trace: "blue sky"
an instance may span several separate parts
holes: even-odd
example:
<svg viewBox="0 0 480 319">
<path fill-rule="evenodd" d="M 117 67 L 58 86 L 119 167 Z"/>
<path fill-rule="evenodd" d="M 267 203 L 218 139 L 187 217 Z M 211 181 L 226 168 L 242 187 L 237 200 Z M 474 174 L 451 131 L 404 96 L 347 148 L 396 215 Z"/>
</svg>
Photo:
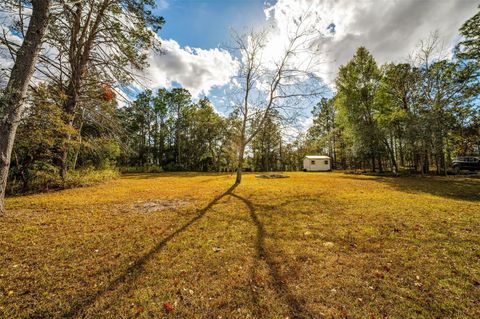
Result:
<svg viewBox="0 0 480 319">
<path fill-rule="evenodd" d="M 159 11 L 167 21 L 161 33 L 162 38 L 168 38 L 175 39 L 180 45 L 203 48 L 212 48 L 229 43 L 230 31 L 231 27 L 240 30 L 262 24 L 265 20 L 264 10 L 264 1 L 260 0 L 168 0 L 168 3 L 165 0 L 158 3 Z"/>
</svg>

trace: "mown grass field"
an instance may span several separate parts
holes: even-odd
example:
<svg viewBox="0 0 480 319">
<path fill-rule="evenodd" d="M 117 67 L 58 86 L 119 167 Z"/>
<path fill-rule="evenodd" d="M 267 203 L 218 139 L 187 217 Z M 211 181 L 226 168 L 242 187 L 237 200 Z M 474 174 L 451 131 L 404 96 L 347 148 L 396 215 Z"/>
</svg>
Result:
<svg viewBox="0 0 480 319">
<path fill-rule="evenodd" d="M 0 318 L 367 318 L 480 318 L 480 180 L 456 178 L 388 178 L 329 173 L 290 173 L 288 179 L 264 180 L 247 174 L 239 187 L 231 188 L 234 176 L 222 174 L 166 174 L 127 175 L 99 186 L 7 199 L 9 211 L 0 223 Z"/>
</svg>

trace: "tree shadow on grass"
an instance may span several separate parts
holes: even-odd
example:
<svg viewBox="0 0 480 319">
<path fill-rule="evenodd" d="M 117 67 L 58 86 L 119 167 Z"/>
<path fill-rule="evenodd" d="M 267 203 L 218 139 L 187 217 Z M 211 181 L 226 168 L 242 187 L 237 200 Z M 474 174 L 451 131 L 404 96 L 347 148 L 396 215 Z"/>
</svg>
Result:
<svg viewBox="0 0 480 319">
<path fill-rule="evenodd" d="M 232 193 L 231 196 L 236 198 L 243 202 L 247 207 L 252 221 L 256 227 L 256 238 L 255 247 L 257 255 L 257 259 L 265 261 L 269 269 L 275 291 L 279 297 L 283 299 L 287 306 L 289 311 L 289 318 L 296 319 L 300 319 L 315 318 L 305 308 L 303 304 L 294 295 L 283 278 L 280 273 L 279 266 L 271 257 L 266 250 L 265 245 L 265 238 L 266 234 L 264 226 L 257 216 L 255 207 L 251 201 L 236 194 Z M 255 303 L 258 309 L 258 296 L 253 297 Z"/>
<path fill-rule="evenodd" d="M 82 315 L 85 310 L 92 305 L 103 296 L 116 289 L 122 284 L 127 284 L 129 288 L 141 274 L 144 270 L 145 264 L 163 249 L 166 245 L 169 242 L 178 235 L 183 232 L 193 224 L 200 220 L 214 205 L 224 197 L 232 193 L 239 184 L 233 184 L 227 191 L 216 197 L 208 204 L 197 212 L 199 213 L 182 226 L 159 242 L 145 254 L 138 259 L 107 285 L 103 288 L 83 299 L 78 301 L 71 306 L 69 310 L 61 315 L 62 318 L 73 318 Z"/>
<path fill-rule="evenodd" d="M 137 180 L 151 179 L 155 179 L 165 177 L 183 178 L 202 177 L 217 177 L 229 176 L 232 175 L 228 173 L 212 172 L 164 172 L 146 173 L 140 172 L 142 173 L 122 173 L 121 175 L 122 179 Z"/>
<path fill-rule="evenodd" d="M 419 177 L 356 177 L 344 176 L 340 178 L 347 179 L 365 181 L 369 181 L 386 184 L 399 191 L 412 194 L 430 194 L 436 196 L 457 200 L 476 202 L 480 201 L 480 180 L 473 178 L 441 177 L 437 176 Z"/>
</svg>

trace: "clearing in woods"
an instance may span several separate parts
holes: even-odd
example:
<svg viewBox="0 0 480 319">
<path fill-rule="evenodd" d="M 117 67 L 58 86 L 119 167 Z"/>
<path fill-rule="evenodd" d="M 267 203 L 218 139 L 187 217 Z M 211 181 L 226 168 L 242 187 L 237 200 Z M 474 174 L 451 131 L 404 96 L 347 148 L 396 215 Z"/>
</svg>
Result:
<svg viewBox="0 0 480 319">
<path fill-rule="evenodd" d="M 167 173 L 159 174 L 128 175 L 99 186 L 7 199 L 9 211 L 0 223 L 0 318 L 29 317 L 152 318 L 480 318 L 480 180 L 459 178 L 387 178 L 341 174 L 289 173 L 290 179 L 258 179 L 248 173 L 239 187 L 231 187 L 234 177 L 226 174 Z"/>
</svg>

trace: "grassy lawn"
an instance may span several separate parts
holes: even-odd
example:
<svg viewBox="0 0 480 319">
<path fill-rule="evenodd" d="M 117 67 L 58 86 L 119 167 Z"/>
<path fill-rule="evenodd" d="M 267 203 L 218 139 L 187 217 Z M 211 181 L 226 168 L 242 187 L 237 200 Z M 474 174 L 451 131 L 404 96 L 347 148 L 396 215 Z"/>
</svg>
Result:
<svg viewBox="0 0 480 319">
<path fill-rule="evenodd" d="M 387 178 L 328 173 L 290 173 L 287 179 L 265 180 L 247 174 L 239 187 L 231 188 L 234 175 L 179 173 L 173 174 L 128 175 L 99 186 L 7 199 L 9 211 L 0 223 L 0 318 L 77 318 L 337 318 L 480 318 L 480 180 L 456 178 Z"/>
</svg>

